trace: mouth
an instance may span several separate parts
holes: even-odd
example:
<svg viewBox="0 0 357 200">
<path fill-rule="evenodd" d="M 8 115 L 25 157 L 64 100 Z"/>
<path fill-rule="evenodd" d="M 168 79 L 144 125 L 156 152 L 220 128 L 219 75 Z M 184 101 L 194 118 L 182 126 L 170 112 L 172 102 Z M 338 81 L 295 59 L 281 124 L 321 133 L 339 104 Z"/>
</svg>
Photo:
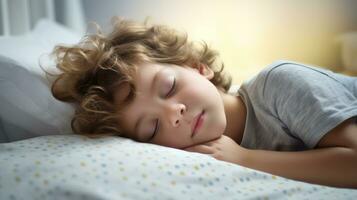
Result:
<svg viewBox="0 0 357 200">
<path fill-rule="evenodd" d="M 205 113 L 204 109 L 200 114 L 195 117 L 193 124 L 192 133 L 191 137 L 193 137 L 195 134 L 196 136 L 196 134 L 199 129 L 200 128 L 201 128 L 204 121 L 204 117 L 203 117 Z"/>
</svg>

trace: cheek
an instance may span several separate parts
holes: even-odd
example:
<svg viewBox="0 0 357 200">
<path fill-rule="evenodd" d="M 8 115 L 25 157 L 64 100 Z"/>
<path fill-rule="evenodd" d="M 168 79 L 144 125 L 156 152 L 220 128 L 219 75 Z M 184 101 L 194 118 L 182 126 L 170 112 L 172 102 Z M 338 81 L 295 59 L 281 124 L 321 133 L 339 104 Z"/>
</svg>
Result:
<svg viewBox="0 0 357 200">
<path fill-rule="evenodd" d="M 207 121 L 208 123 L 208 131 L 210 132 L 210 136 L 214 138 L 210 138 L 212 139 L 216 138 L 222 135 L 224 132 L 226 128 L 226 121 L 225 114 L 223 113 L 214 113 L 213 117 L 211 114 L 210 118 L 211 117 L 209 121 Z"/>
<path fill-rule="evenodd" d="M 200 79 L 193 82 L 192 80 L 190 81 L 186 81 L 190 83 L 186 86 L 185 87 L 184 92 L 186 96 L 195 97 L 203 97 L 205 98 L 210 96 L 212 97 L 218 95 L 220 95 L 219 94 L 216 88 L 212 83 L 207 80 L 202 80 Z"/>
<path fill-rule="evenodd" d="M 192 141 L 188 139 L 187 135 L 184 133 L 187 133 L 187 129 L 181 128 L 183 129 L 168 130 L 167 132 L 163 133 L 157 137 L 153 142 L 153 143 L 158 145 L 170 147 L 175 148 L 182 148 L 191 145 Z"/>
</svg>

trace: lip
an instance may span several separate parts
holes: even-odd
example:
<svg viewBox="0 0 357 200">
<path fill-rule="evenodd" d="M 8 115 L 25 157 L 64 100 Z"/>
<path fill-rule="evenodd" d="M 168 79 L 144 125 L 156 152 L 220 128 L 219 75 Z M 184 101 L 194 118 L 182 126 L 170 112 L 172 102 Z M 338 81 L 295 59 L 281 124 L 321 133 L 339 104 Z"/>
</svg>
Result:
<svg viewBox="0 0 357 200">
<path fill-rule="evenodd" d="M 197 115 L 194 119 L 194 123 L 192 123 L 192 135 L 191 137 L 195 136 L 200 127 L 202 127 L 202 125 L 204 120 L 203 116 L 204 116 L 205 111 L 202 111 L 201 113 Z"/>
</svg>

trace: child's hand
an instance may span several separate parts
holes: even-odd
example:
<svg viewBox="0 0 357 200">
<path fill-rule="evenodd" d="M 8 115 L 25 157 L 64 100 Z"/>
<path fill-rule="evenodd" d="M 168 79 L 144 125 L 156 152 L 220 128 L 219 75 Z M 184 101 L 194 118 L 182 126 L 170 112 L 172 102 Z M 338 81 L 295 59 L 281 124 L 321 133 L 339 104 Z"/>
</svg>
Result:
<svg viewBox="0 0 357 200">
<path fill-rule="evenodd" d="M 219 160 L 225 161 L 237 164 L 242 164 L 246 149 L 240 146 L 233 140 L 229 137 L 222 135 L 221 137 L 215 140 L 189 147 L 185 149 L 184 150 L 192 152 L 196 152 L 206 154 L 211 156 Z"/>
</svg>

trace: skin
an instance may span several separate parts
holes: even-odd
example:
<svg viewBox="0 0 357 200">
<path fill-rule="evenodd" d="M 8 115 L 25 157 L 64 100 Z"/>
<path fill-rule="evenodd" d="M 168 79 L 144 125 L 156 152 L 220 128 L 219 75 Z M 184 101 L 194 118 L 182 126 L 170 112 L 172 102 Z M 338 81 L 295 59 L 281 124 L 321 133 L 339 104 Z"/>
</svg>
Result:
<svg viewBox="0 0 357 200">
<path fill-rule="evenodd" d="M 243 102 L 235 97 L 225 94 L 214 86 L 209 80 L 213 78 L 213 71 L 205 65 L 200 65 L 196 68 L 166 64 L 152 63 L 144 63 L 138 66 L 139 69 L 134 78 L 138 95 L 129 105 L 122 110 L 122 116 L 120 119 L 123 123 L 126 136 L 143 142 L 147 142 L 170 147 L 182 149 L 207 142 L 221 137 L 224 133 L 229 134 L 232 138 L 236 138 L 238 142 L 242 138 L 236 133 L 243 133 L 243 130 L 239 131 L 236 129 L 244 127 L 245 119 L 239 120 L 241 114 L 240 109 L 236 109 L 237 106 L 243 106 Z M 204 111 L 202 126 L 194 132 L 194 129 L 198 116 Z M 128 93 L 121 90 L 116 97 L 118 102 Z M 227 122 L 238 120 L 242 123 L 231 123 L 227 127 Z M 157 123 L 158 121 L 158 129 L 155 135 L 153 134 Z M 141 117 L 142 119 L 135 130 L 135 125 Z"/>
<path fill-rule="evenodd" d="M 121 120 L 125 125 L 126 136 L 137 140 L 209 155 L 217 159 L 233 163 L 288 178 L 318 184 L 339 187 L 357 188 L 357 148 L 357 123 L 352 119 L 346 120 L 331 130 L 320 140 L 315 149 L 297 152 L 284 152 L 246 149 L 239 145 L 243 137 L 246 114 L 246 108 L 241 98 L 226 94 L 210 82 L 214 73 L 206 66 L 201 64 L 196 68 L 181 66 L 162 64 L 145 63 L 140 66 L 135 78 L 136 87 L 139 94 L 123 111 Z M 205 111 L 203 124 L 196 134 L 192 137 L 192 129 L 195 117 L 204 110 Z M 134 129 L 134 124 L 142 114 L 146 116 L 144 122 L 136 132 Z M 148 140 L 155 128 L 155 122 L 158 118 L 160 122 L 160 130 L 152 139 Z M 154 90 L 150 90 L 154 76 L 156 72 L 161 72 L 159 84 L 152 85 Z M 173 83 L 172 76 L 176 78 L 177 87 L 171 95 L 167 96 Z M 127 95 L 124 89 L 116 93 L 118 101 Z"/>
</svg>

